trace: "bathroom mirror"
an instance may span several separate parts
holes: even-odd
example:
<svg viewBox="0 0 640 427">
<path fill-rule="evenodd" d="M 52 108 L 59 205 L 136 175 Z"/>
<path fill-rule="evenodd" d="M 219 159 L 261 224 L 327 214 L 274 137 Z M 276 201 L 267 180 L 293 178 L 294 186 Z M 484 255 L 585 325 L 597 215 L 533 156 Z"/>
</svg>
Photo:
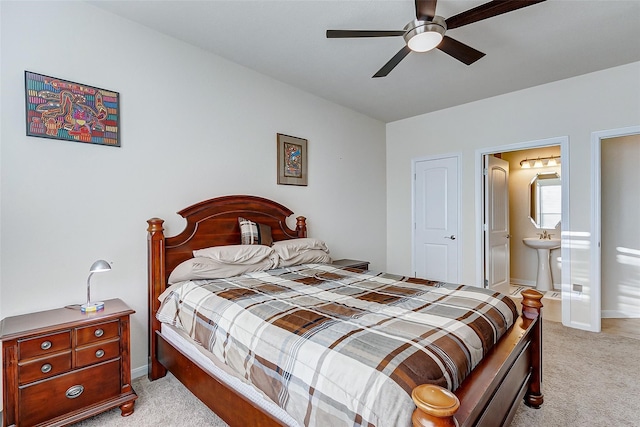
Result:
<svg viewBox="0 0 640 427">
<path fill-rule="evenodd" d="M 530 218 L 536 228 L 543 229 L 553 229 L 557 226 L 561 219 L 561 182 L 560 175 L 555 171 L 550 173 L 540 173 L 534 176 L 529 186 L 530 206 Z"/>
</svg>

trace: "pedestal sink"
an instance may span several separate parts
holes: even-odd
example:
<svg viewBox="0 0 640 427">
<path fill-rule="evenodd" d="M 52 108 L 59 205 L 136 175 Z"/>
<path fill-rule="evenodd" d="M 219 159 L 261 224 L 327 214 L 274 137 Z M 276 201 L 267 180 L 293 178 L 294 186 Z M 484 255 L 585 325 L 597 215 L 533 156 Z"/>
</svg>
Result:
<svg viewBox="0 0 640 427">
<path fill-rule="evenodd" d="M 549 291 L 553 289 L 550 267 L 550 250 L 561 247 L 561 239 L 542 239 L 538 237 L 523 238 L 524 244 L 537 250 L 538 260 L 538 265 L 536 285 L 536 289 L 539 291 Z"/>
</svg>

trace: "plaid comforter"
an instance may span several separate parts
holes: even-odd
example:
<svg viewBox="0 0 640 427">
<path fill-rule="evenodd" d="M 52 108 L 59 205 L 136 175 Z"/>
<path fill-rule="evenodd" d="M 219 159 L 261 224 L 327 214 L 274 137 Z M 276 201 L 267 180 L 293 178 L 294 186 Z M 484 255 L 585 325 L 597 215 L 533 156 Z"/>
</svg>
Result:
<svg viewBox="0 0 640 427">
<path fill-rule="evenodd" d="M 175 286 L 164 300 L 157 315 L 160 320 L 180 327 L 236 372 L 238 376 L 251 383 L 304 426 L 411 426 L 411 415 L 415 407 L 409 394 L 418 384 L 433 383 L 455 390 L 491 347 L 513 323 L 517 315 L 514 303 L 504 295 L 480 288 L 432 282 L 380 273 L 343 269 L 323 264 L 308 264 L 248 274 L 230 279 L 184 282 Z"/>
</svg>

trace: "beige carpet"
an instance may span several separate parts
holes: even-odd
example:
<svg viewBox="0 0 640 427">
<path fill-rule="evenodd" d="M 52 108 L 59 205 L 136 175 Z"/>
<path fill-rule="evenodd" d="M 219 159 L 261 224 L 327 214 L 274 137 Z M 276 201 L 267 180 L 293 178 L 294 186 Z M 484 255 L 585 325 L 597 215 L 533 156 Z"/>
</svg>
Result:
<svg viewBox="0 0 640 427">
<path fill-rule="evenodd" d="M 597 334 L 563 327 L 560 323 L 545 321 L 543 336 L 543 381 L 544 405 L 537 410 L 521 405 L 511 426 L 516 427 L 546 426 L 550 427 L 569 426 L 610 427 L 632 426 L 640 427 L 640 340 L 601 333 Z M 83 427 L 125 426 L 227 426 L 220 419 L 201 403 L 171 375 L 151 383 L 144 377 L 134 380 L 133 385 L 139 396 L 134 414 L 125 418 L 121 417 L 118 408 L 76 424 Z"/>
<path fill-rule="evenodd" d="M 543 327 L 543 382 L 544 404 L 538 411 L 521 405 L 512 424 L 513 427 L 536 426 L 588 426 L 593 427 L 626 426 L 640 427 L 640 340 L 603 333 L 587 332 L 564 327 L 561 323 L 545 321 Z"/>
</svg>

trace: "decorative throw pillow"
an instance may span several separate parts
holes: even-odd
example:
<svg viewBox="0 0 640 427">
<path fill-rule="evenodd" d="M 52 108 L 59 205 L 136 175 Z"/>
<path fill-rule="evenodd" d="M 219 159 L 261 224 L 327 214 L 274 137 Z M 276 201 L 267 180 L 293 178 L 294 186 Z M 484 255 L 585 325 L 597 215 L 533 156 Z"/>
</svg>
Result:
<svg viewBox="0 0 640 427">
<path fill-rule="evenodd" d="M 238 218 L 241 234 L 241 243 L 244 245 L 263 245 L 270 246 L 273 242 L 271 231 L 271 227 L 240 217 Z"/>
</svg>

